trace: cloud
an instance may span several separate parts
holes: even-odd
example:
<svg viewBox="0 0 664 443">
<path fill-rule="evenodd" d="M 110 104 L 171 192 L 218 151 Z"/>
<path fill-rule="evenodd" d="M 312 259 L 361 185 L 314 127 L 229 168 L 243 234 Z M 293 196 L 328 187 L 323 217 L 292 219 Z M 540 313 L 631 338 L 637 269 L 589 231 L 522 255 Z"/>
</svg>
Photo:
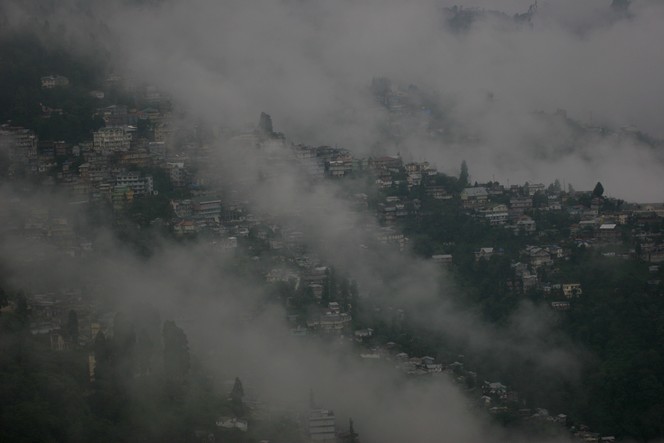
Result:
<svg viewBox="0 0 664 443">
<path fill-rule="evenodd" d="M 532 112 L 564 109 L 577 120 L 620 126 L 633 124 L 660 137 L 664 70 L 661 52 L 663 8 L 655 2 L 635 2 L 631 20 L 612 17 L 607 1 L 542 3 L 531 28 L 500 19 L 480 20 L 464 33 L 449 31 L 440 3 L 426 0 L 407 4 L 394 0 L 338 1 L 235 1 L 191 0 L 150 7 L 115 3 L 94 5 L 89 15 L 72 7 L 48 17 L 66 25 L 68 42 L 90 32 L 109 53 L 120 71 L 163 88 L 190 117 L 233 133 L 254 124 L 261 110 L 271 112 L 279 129 L 296 141 L 342 145 L 360 154 L 399 149 L 405 157 L 436 162 L 442 170 L 451 171 L 467 158 L 474 178 L 525 181 L 565 179 L 579 188 L 589 188 L 600 179 L 609 194 L 634 199 L 656 199 L 662 184 L 661 155 L 629 136 L 586 136 L 576 140 L 566 122 L 545 120 Z M 248 317 L 262 300 L 262 288 L 227 269 L 228 257 L 211 254 L 207 247 L 167 245 L 155 256 L 144 261 L 102 236 L 95 241 L 105 255 L 77 267 L 58 261 L 41 276 L 45 285 L 62 284 L 75 275 L 100 283 L 109 299 L 119 308 L 137 300 L 149 301 L 184 325 L 194 344 L 222 372 L 245 375 L 271 398 L 305 398 L 308 386 L 314 386 L 326 403 L 356 418 L 365 441 L 427 440 L 485 441 L 495 430 L 468 409 L 467 399 L 445 378 L 425 384 L 403 381 L 392 368 L 367 366 L 354 360 L 348 348 L 332 353 L 316 344 L 298 342 L 289 336 L 281 307 L 266 308 L 260 316 Z M 359 280 L 362 291 L 417 313 L 419 322 L 465 343 L 477 353 L 503 354 L 512 361 L 530 358 L 539 369 L 574 380 L 580 367 L 576 349 L 550 340 L 551 324 L 543 313 L 525 305 L 506 331 L 498 331 L 452 305 L 448 296 L 454 285 L 441 286 L 439 271 L 431 263 L 378 248 L 362 248 L 369 240 L 361 227 L 375 223 L 356 213 L 333 184 L 309 184 L 296 167 L 288 163 L 288 146 L 239 147 L 232 138 L 211 140 L 206 173 L 223 177 L 255 209 L 302 228 L 317 254 Z M 414 130 L 396 144 L 380 130 L 387 114 L 368 93 L 371 79 L 377 75 L 436 94 L 449 116 L 473 141 L 432 139 L 425 131 Z M 501 9 L 509 15 L 526 11 L 530 1 L 463 2 L 464 6 Z M 258 180 L 259 172 L 273 166 L 275 159 L 280 166 L 268 181 Z M 27 17 L 18 6 L 10 16 L 14 23 L 23 23 Z M 15 239 L 3 257 L 27 244 Z M 22 278 L 22 263 L 15 260 L 8 265 Z"/>
<path fill-rule="evenodd" d="M 632 18 L 615 17 L 607 1 L 541 3 L 531 25 L 516 26 L 509 17 L 527 10 L 530 1 L 463 2 L 463 6 L 505 11 L 507 18 L 477 20 L 468 32 L 454 33 L 446 26 L 445 14 L 438 2 L 420 1 L 406 6 L 397 1 L 327 2 L 278 1 L 256 4 L 236 1 L 193 0 L 188 2 L 164 2 L 160 8 L 126 7 L 113 9 L 104 17 L 119 65 L 172 93 L 175 100 L 213 125 L 234 128 L 251 126 L 261 111 L 271 112 L 280 129 L 297 142 L 343 145 L 360 155 L 382 151 L 399 151 L 414 158 L 435 160 L 443 170 L 452 171 L 466 157 L 479 180 L 495 178 L 514 182 L 562 179 L 584 188 L 602 180 L 612 195 L 633 200 L 652 200 L 659 197 L 653 187 L 661 185 L 661 154 L 640 143 L 620 143 L 602 138 L 574 141 L 574 148 L 558 159 L 543 158 L 532 144 L 532 134 L 554 141 L 565 136 L 565 127 L 548 127 L 533 119 L 531 112 L 565 109 L 570 117 L 589 124 L 617 127 L 633 125 L 662 138 L 661 126 L 664 62 L 656 42 L 662 41 L 664 9 L 658 2 L 634 2 Z M 413 84 L 438 95 L 449 112 L 448 118 L 481 142 L 456 144 L 434 139 L 416 130 L 396 146 L 384 135 L 385 112 L 369 94 L 368 87 L 374 76 L 384 76 L 404 85 Z M 486 99 L 488 92 L 495 98 L 490 104 Z M 644 173 L 641 163 L 649 164 Z"/>
</svg>

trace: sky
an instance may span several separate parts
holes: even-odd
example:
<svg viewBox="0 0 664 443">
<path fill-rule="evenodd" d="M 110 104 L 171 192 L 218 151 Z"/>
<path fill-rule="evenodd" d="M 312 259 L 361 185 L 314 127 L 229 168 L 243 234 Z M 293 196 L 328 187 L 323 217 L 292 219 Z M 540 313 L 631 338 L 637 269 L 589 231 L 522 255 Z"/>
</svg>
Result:
<svg viewBox="0 0 664 443">
<path fill-rule="evenodd" d="M 552 128 L 537 122 L 532 113 L 565 110 L 568 116 L 586 125 L 605 125 L 616 129 L 631 126 L 658 137 L 663 137 L 664 56 L 657 43 L 664 40 L 664 7 L 660 2 L 640 0 L 631 5 L 631 17 L 614 16 L 607 0 L 540 2 L 531 26 L 516 26 L 508 20 L 479 20 L 468 32 L 453 33 L 447 28 L 441 6 L 446 2 L 422 1 L 405 3 L 393 0 L 366 0 L 358 2 L 286 1 L 254 3 L 231 1 L 196 0 L 166 4 L 159 12 L 124 10 L 110 17 L 110 28 L 128 66 L 173 93 L 176 98 L 198 110 L 214 124 L 235 127 L 254 123 L 259 112 L 270 112 L 280 130 L 297 142 L 343 146 L 360 155 L 382 151 L 417 160 L 429 160 L 444 171 L 455 175 L 463 158 L 468 161 L 473 179 L 483 181 L 494 179 L 511 183 L 560 181 L 574 184 L 576 189 L 591 189 L 597 181 L 603 182 L 608 195 L 635 201 L 662 201 L 662 154 L 625 137 L 593 138 L 577 143 L 570 153 L 554 156 L 535 147 L 533 140 L 544 139 L 551 151 L 566 139 L 565 128 Z M 445 143 L 415 132 L 395 147 L 380 137 L 380 123 L 387 117 L 367 93 L 371 78 L 382 76 L 402 85 L 412 84 L 440 95 L 451 111 L 451 118 L 480 139 L 477 143 Z M 527 11 L 530 1 L 499 1 L 495 2 L 463 2 L 464 7 L 491 8 L 511 14 Z M 495 97 L 490 104 L 485 98 L 489 92 Z"/>
<path fill-rule="evenodd" d="M 527 11 L 533 0 L 464 1 L 422 0 L 405 3 L 394 0 L 288 0 L 249 2 L 236 0 L 167 0 L 159 2 L 88 2 L 85 15 L 75 8 L 76 1 L 62 2 L 50 21 L 64 23 L 64 37 L 76 46 L 103 45 L 119 70 L 168 90 L 182 106 L 208 120 L 213 127 L 244 128 L 254 125 L 261 111 L 271 114 L 280 130 L 296 142 L 342 146 L 359 155 L 400 153 L 404 158 L 435 163 L 442 172 L 457 174 L 462 159 L 467 161 L 474 181 L 498 180 L 504 183 L 543 182 L 547 185 L 557 179 L 580 190 L 591 190 L 597 181 L 603 182 L 607 195 L 639 202 L 662 202 L 664 154 L 623 135 L 588 138 L 571 142 L 573 148 L 561 154 L 559 146 L 570 147 L 565 128 L 541 124 L 531 113 L 565 110 L 569 117 L 587 126 L 637 129 L 664 139 L 664 55 L 658 42 L 664 41 L 664 4 L 656 0 L 635 0 L 626 16 L 612 12 L 610 0 L 539 1 L 531 25 L 516 25 L 510 17 Z M 458 143 L 430 137 L 420 131 L 410 133 L 396 145 L 385 140 L 381 128 L 387 116 L 367 91 L 373 77 L 388 77 L 396 84 L 413 85 L 439 97 L 450 118 L 476 142 Z M 505 13 L 502 18 L 491 15 L 474 22 L 466 32 L 451 32 L 443 9 L 454 5 Z M 22 1 L 9 7 L 12 23 L 22 23 Z"/>
</svg>

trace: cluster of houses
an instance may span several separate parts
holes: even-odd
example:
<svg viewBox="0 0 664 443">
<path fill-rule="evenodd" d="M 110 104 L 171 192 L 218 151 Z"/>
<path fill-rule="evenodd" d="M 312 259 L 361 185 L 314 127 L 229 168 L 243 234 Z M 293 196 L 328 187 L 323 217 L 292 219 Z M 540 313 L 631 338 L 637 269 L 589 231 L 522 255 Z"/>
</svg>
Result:
<svg viewBox="0 0 664 443">
<path fill-rule="evenodd" d="M 339 293 L 329 294 L 331 267 L 309 252 L 303 230 L 295 225 L 280 225 L 273 217 L 251 211 L 249 202 L 209 185 L 214 178 L 199 177 L 192 173 L 205 157 L 200 145 L 174 145 L 169 100 L 153 88 L 145 88 L 143 98 L 146 107 L 134 110 L 118 104 L 97 109 L 104 126 L 90 134 L 90 139 L 73 145 L 65 141 L 40 140 L 32 130 L 7 124 L 0 125 L 0 152 L 7 160 L 7 176 L 40 176 L 42 183 L 66 189 L 72 206 L 105 200 L 120 214 L 135 201 L 160 191 L 153 175 L 142 171 L 159 170 L 168 176 L 173 187 L 188 192 L 192 197 L 170 199 L 171 219 L 166 221 L 176 236 L 184 237 L 200 235 L 222 250 L 235 250 L 245 241 L 261 243 L 271 254 L 264 274 L 266 283 L 285 283 L 310 295 L 317 308 L 309 312 L 306 319 L 295 319 L 293 333 L 350 336 L 359 342 L 369 341 L 374 331 L 369 328 L 353 330 L 348 302 L 336 301 Z M 584 294 L 582 286 L 575 281 L 544 282 L 539 275 L 569 257 L 571 245 L 602 249 L 619 258 L 648 261 L 656 273 L 664 259 L 664 247 L 661 230 L 664 205 L 624 205 L 618 209 L 606 209 L 602 196 L 591 197 L 589 206 L 575 203 L 573 194 L 535 184 L 505 188 L 497 182 L 467 187 L 458 192 L 440 184 L 438 170 L 427 162 L 404 163 L 399 155 L 357 159 L 344 149 L 326 146 L 314 147 L 284 144 L 272 130 L 268 119 L 261 117 L 261 133 L 242 134 L 235 140 L 252 146 L 264 143 L 266 132 L 310 180 L 336 180 L 367 173 L 383 197 L 371 208 L 365 193 L 354 194 L 350 202 L 360 211 L 374 210 L 379 224 L 367 227 L 370 238 L 401 251 L 408 250 L 409 240 L 398 228 L 398 223 L 422 213 L 422 199 L 457 202 L 468 215 L 486 223 L 488 228 L 508 229 L 531 242 L 510 264 L 515 277 L 506 283 L 515 292 L 542 290 L 555 310 L 569 310 L 571 300 Z M 54 350 L 90 343 L 96 332 L 110 328 L 111 319 L 94 311 L 91 300 L 79 290 L 30 295 L 32 333 L 49 335 Z M 3 230 L 20 236 L 49 241 L 59 252 L 78 257 L 93 252 L 92 242 L 77 235 L 72 219 L 39 206 L 23 211 L 27 216 L 4 224 Z M 360 357 L 369 360 L 385 358 L 410 377 L 449 373 L 459 382 L 475 382 L 476 374 L 464 370 L 461 362 L 443 365 L 430 356 L 414 357 L 389 349 L 365 349 Z M 336 433 L 332 411 L 318 410 L 312 412 L 307 424 L 311 441 L 334 441 Z M 482 402 L 491 412 L 498 413 L 519 396 L 502 384 L 485 382 L 482 386 Z M 569 217 L 568 233 L 539 230 L 532 216 L 534 211 L 565 212 Z M 385 95 L 385 105 L 397 113 L 405 109 L 408 94 L 393 90 Z M 233 417 L 219 417 L 218 427 L 247 431 L 247 422 Z M 78 312 L 79 330 L 75 344 L 65 328 L 69 311 Z M 496 246 L 488 245 L 473 251 L 477 262 L 506 252 Z M 42 88 L 67 87 L 68 79 L 59 76 L 42 77 Z M 562 422 L 566 417 L 549 417 L 545 410 L 523 410 L 522 415 Z M 454 263 L 453 255 L 441 252 L 431 258 L 441 264 Z M 0 219 L 10 219 L 9 213 L 23 202 L 17 201 L 0 211 Z M 580 430 L 578 436 L 586 441 L 598 442 L 590 431 Z M 551 244 L 551 235 L 560 239 L 559 244 Z M 104 98 L 104 91 L 93 91 L 98 98 Z M 116 79 L 110 78 L 106 84 L 113 85 Z M 282 156 L 275 156 L 275 163 L 283 160 Z"/>
</svg>

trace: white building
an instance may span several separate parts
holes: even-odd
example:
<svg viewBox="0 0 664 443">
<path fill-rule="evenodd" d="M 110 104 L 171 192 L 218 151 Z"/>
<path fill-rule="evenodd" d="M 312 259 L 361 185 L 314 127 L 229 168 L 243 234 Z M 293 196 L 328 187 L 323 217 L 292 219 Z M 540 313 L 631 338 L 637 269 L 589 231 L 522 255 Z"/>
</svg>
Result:
<svg viewBox="0 0 664 443">
<path fill-rule="evenodd" d="M 104 155 L 108 155 L 117 152 L 127 152 L 130 148 L 131 138 L 131 134 L 127 132 L 124 128 L 112 127 L 107 128 L 102 128 L 93 133 L 93 146 L 94 150 Z"/>
<path fill-rule="evenodd" d="M 310 440 L 314 442 L 331 443 L 337 443 L 336 428 L 336 422 L 334 413 L 332 411 L 323 409 L 319 409 L 310 411 L 308 426 Z"/>
<path fill-rule="evenodd" d="M 153 180 L 152 176 L 148 176 L 142 177 L 139 171 L 122 171 L 116 175 L 116 188 L 131 188 L 135 195 L 141 195 L 152 194 L 153 190 Z"/>
</svg>

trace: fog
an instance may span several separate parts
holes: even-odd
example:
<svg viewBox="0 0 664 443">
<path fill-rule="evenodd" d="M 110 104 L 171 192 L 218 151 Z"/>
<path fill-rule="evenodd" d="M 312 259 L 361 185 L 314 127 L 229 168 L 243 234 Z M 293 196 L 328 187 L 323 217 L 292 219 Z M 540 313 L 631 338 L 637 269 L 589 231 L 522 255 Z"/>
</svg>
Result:
<svg viewBox="0 0 664 443">
<path fill-rule="evenodd" d="M 494 178 L 514 183 L 561 180 L 587 190 L 601 180 L 611 196 L 640 201 L 661 200 L 662 153 L 634 141 L 605 138 L 585 139 L 559 158 L 543 158 L 534 142 L 539 137 L 554 145 L 566 135 L 563 128 L 550 128 L 533 120 L 531 112 L 565 109 L 570 117 L 590 126 L 604 125 L 615 128 L 631 126 L 662 138 L 664 58 L 656 42 L 664 40 L 664 8 L 659 2 L 633 2 L 631 18 L 613 15 L 608 1 L 570 2 L 541 2 L 530 26 L 516 25 L 506 19 L 477 20 L 468 31 L 453 33 L 448 29 L 440 2 L 422 1 L 406 5 L 397 1 L 329 2 L 269 2 L 256 7 L 245 2 L 197 1 L 167 4 L 158 11 L 133 10 L 110 17 L 110 27 L 129 65 L 136 73 L 173 93 L 175 98 L 215 123 L 231 127 L 254 122 L 260 111 L 272 112 L 282 131 L 298 142 L 344 146 L 359 155 L 383 151 L 431 161 L 447 172 L 456 172 L 462 158 L 469 162 L 474 179 L 482 181 Z M 422 90 L 438 93 L 450 111 L 450 118 L 479 140 L 475 143 L 447 143 L 415 132 L 395 146 L 388 143 L 378 127 L 386 117 L 367 91 L 372 78 L 381 75 L 403 85 L 415 84 Z M 464 3 L 466 7 L 496 8 L 510 15 L 527 11 L 530 1 Z"/>
<path fill-rule="evenodd" d="M 530 0 L 456 2 L 464 6 L 504 11 L 508 16 L 478 19 L 467 30 L 451 30 L 443 8 L 454 2 L 377 0 L 349 1 L 239 1 L 192 0 L 145 5 L 93 2 L 83 14 L 70 2 L 48 15 L 53 27 L 64 24 L 63 40 L 79 51 L 106 50 L 116 70 L 126 78 L 152 83 L 172 96 L 174 104 L 186 114 L 185 123 L 199 120 L 225 134 L 254 128 L 259 112 L 268 111 L 288 140 L 270 150 L 238 147 L 232 138 L 220 137 L 210 141 L 211 155 L 203 173 L 220 175 L 255 210 L 300 227 L 317 255 L 358 281 L 362 295 L 381 296 L 385 304 L 408 309 L 420 323 L 465 343 L 469 350 L 493 358 L 534 360 L 538 371 L 576 381 L 584 353 L 567 343 L 559 344 L 548 315 L 524 304 L 506 328 L 499 330 L 456 308 L 447 296 L 458 289 L 434 264 L 386 249 L 362 248 L 368 241 L 364 228 L 376 223 L 352 209 L 335 184 L 308 184 L 299 169 L 285 162 L 267 182 L 256 178 L 276 157 L 287 156 L 290 142 L 341 146 L 360 156 L 398 152 L 406 159 L 432 161 L 441 171 L 456 174 L 462 159 L 468 160 L 472 180 L 499 180 L 506 183 L 566 181 L 578 189 L 590 189 L 600 180 L 610 196 L 641 201 L 662 201 L 664 155 L 619 128 L 633 126 L 656 137 L 664 137 L 664 55 L 658 42 L 664 41 L 664 7 L 657 1 L 634 1 L 629 16 L 613 13 L 607 0 L 540 2 L 530 24 L 515 24 L 511 16 L 528 11 Z M 343 343 L 325 349 L 321 343 L 302 342 L 289 334 L 282 306 L 264 303 L 262 283 L 236 275 L 232 258 L 202 245 L 177 245 L 164 241 L 158 253 L 146 260 L 118 245 L 111 233 L 95 231 L 95 260 L 71 263 L 47 256 L 37 263 L 15 259 L 14 251 L 48 250 L 44 245 L 15 238 L 3 245 L 2 254 L 17 287 L 95 282 L 100 294 L 116 310 L 126 309 L 138 300 L 157 305 L 163 318 L 175 318 L 190 338 L 193 350 L 221 378 L 239 375 L 268 399 L 304 406 L 309 387 L 313 387 L 320 401 L 343 417 L 353 416 L 364 442 L 519 440 L 496 429 L 483 414 L 473 411 L 461 390 L 445 377 L 421 383 L 406 381 L 388 364 L 366 365 Z M 396 85 L 413 85 L 435 96 L 456 128 L 454 137 L 437 137 L 417 128 L 394 140 L 381 130 L 390 113 L 371 96 L 370 85 L 373 77 L 387 77 Z M 606 126 L 615 130 L 610 137 L 593 132 L 574 140 L 565 121 L 542 121 L 537 111 L 552 114 L 564 108 L 568 117 L 589 127 Z M 36 18 L 19 2 L 6 4 L 7 24 L 19 28 Z M 47 197 L 56 214 L 68 205 Z M 36 195 L 27 205 L 42 205 L 45 197 Z M 3 190 L 3 201 L 11 201 L 14 192 Z"/>
<path fill-rule="evenodd" d="M 360 155 L 383 152 L 430 160 L 447 173 L 456 172 L 462 158 L 468 161 L 473 179 L 518 183 L 537 181 L 574 183 L 576 189 L 590 189 L 600 180 L 609 195 L 635 201 L 659 201 L 662 197 L 662 153 L 636 141 L 602 137 L 573 141 L 573 149 L 555 158 L 543 156 L 533 139 L 542 138 L 554 146 L 566 136 L 559 128 L 542 127 L 530 114 L 535 111 L 551 113 L 563 108 L 570 118 L 590 127 L 633 127 L 662 139 L 664 57 L 658 43 L 664 40 L 664 6 L 656 0 L 634 0 L 627 15 L 612 11 L 610 0 L 539 2 L 530 21 L 517 24 L 511 17 L 527 12 L 532 0 L 472 1 L 461 2 L 422 0 L 405 4 L 394 0 L 316 1 L 283 0 L 274 2 L 191 0 L 180 2 L 91 2 L 82 10 L 76 2 L 64 2 L 47 17 L 53 27 L 60 22 L 64 39 L 80 48 L 105 48 L 119 71 L 163 88 L 182 106 L 206 118 L 212 125 L 235 128 L 250 126 L 261 111 L 269 111 L 292 141 L 342 146 Z M 396 84 L 413 85 L 439 97 L 448 119 L 476 142 L 455 143 L 414 131 L 401 138 L 395 147 L 382 130 L 387 114 L 368 93 L 372 77 L 387 77 Z M 451 29 L 445 9 L 456 4 L 471 10 L 489 11 L 461 30 Z M 9 2 L 5 10 L 10 23 L 18 27 L 31 23 L 23 2 Z"/>
<path fill-rule="evenodd" d="M 271 409 L 305 410 L 310 387 L 314 391 L 319 405 L 336 410 L 340 425 L 346 417 L 353 417 L 364 442 L 384 442 L 409 440 L 482 442 L 490 438 L 497 441 L 513 441 L 524 437 L 496 428 L 447 375 L 419 380 L 406 378 L 388 362 L 361 361 L 358 349 L 343 341 L 328 342 L 292 336 L 285 320 L 286 313 L 280 305 L 267 301 L 262 282 L 237 272 L 234 255 L 203 244 L 178 244 L 163 240 L 150 258 L 140 257 L 103 227 L 91 238 L 95 251 L 82 257 L 69 257 L 46 240 L 30 239 L 23 236 L 5 236 L 1 251 L 3 272 L 13 287 L 27 289 L 34 293 L 83 287 L 85 296 L 93 297 L 98 308 L 130 313 L 138 303 L 157 307 L 162 319 L 175 319 L 188 335 L 193 355 L 202 361 L 218 382 L 240 376 Z M 468 313 L 456 310 L 436 295 L 439 271 L 430 264 L 382 249 L 379 257 L 373 255 L 345 263 L 361 282 L 369 281 L 368 272 L 379 274 L 401 268 L 395 281 L 373 281 L 374 289 L 384 291 L 386 302 L 411 310 L 417 320 L 467 343 L 469 352 L 485 354 L 487 359 L 534 359 L 537 371 L 563 376 L 573 382 L 579 369 L 572 347 L 564 349 L 549 342 L 552 331 L 543 314 L 526 307 L 513 318 L 514 325 L 506 330 L 493 329 Z M 77 211 L 66 203 L 66 197 L 53 194 L 17 198 L 14 190 L 1 189 L 2 201 L 12 201 L 1 214 L 8 229 L 18 226 L 37 208 L 51 217 L 66 216 L 73 220 Z M 326 255 L 344 267 L 344 260 L 352 260 L 352 250 L 345 254 L 338 248 Z M 331 204 L 342 205 L 323 190 L 315 194 Z"/>
</svg>

